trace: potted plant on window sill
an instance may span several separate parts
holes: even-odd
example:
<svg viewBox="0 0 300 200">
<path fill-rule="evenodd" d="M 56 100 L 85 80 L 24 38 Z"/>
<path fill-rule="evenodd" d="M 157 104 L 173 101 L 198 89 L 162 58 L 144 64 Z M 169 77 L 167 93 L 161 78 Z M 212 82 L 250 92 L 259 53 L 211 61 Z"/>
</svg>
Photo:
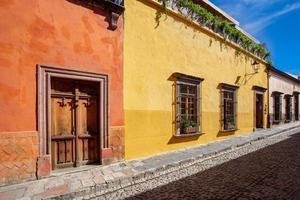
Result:
<svg viewBox="0 0 300 200">
<path fill-rule="evenodd" d="M 229 117 L 228 117 L 226 121 L 225 128 L 226 126 L 225 130 L 235 130 L 236 129 L 235 120 L 233 116 Z"/>
<path fill-rule="evenodd" d="M 184 119 L 183 117 L 182 125 L 183 133 L 185 134 L 189 134 L 196 133 L 197 131 L 197 124 L 192 120 L 186 117 Z"/>
</svg>

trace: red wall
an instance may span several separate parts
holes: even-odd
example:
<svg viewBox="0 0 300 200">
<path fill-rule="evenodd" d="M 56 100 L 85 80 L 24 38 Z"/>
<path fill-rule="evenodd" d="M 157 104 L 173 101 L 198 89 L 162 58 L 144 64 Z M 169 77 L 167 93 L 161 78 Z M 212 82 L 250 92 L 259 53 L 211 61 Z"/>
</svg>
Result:
<svg viewBox="0 0 300 200">
<path fill-rule="evenodd" d="M 109 74 L 109 106 L 110 110 L 109 115 L 109 126 L 124 126 L 122 85 L 123 71 L 122 67 L 123 61 L 123 32 L 122 17 L 119 18 L 118 29 L 113 31 L 107 29 L 108 23 L 105 16 L 106 12 L 100 9 L 96 10 L 87 7 L 83 4 L 78 4 L 78 1 L 68 0 L 1 0 L 0 3 L 0 139 L 1 141 L 1 134 L 6 135 L 2 137 L 9 141 L 8 135 L 13 134 L 10 145 L 13 149 L 16 133 L 22 132 L 26 133 L 30 132 L 29 136 L 32 140 L 32 132 L 37 131 L 36 98 L 36 64 L 43 64 L 51 66 L 68 68 L 99 73 Z M 9 148 L 7 143 L 3 144 L 0 142 L 0 157 L 4 155 L 9 156 L 5 149 Z M 37 145 L 33 144 L 31 150 L 36 156 Z M 36 161 L 31 156 L 24 159 Z M 0 168 L 4 161 L 0 158 Z"/>
</svg>

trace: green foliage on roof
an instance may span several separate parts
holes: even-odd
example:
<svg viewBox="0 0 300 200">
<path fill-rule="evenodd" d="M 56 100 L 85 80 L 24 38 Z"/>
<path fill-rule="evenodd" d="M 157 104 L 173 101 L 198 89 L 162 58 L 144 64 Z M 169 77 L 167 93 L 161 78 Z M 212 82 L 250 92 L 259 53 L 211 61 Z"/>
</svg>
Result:
<svg viewBox="0 0 300 200">
<path fill-rule="evenodd" d="M 265 60 L 268 60 L 271 54 L 266 48 L 264 44 L 259 44 L 254 41 L 224 19 L 222 19 L 214 15 L 206 9 L 190 0 L 157 0 L 162 3 L 165 11 L 168 6 L 179 11 L 182 14 L 188 17 L 194 21 L 196 21 L 200 24 L 209 28 L 215 32 L 223 36 L 224 38 L 236 43 L 242 47 L 246 50 L 252 53 Z"/>
</svg>

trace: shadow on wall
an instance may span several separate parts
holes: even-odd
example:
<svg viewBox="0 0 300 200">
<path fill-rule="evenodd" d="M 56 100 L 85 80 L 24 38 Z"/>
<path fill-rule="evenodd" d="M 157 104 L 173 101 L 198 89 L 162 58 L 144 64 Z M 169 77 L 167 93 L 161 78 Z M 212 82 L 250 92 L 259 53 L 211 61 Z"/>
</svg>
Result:
<svg viewBox="0 0 300 200">
<path fill-rule="evenodd" d="M 217 137 L 224 137 L 233 135 L 237 132 L 235 131 L 219 131 L 217 135 Z"/>
<path fill-rule="evenodd" d="M 235 82 L 235 84 L 241 86 L 241 85 L 245 85 L 253 78 L 255 74 L 258 74 L 254 72 L 255 73 L 250 73 L 244 72 L 246 73 L 242 76 L 237 76 L 237 78 Z"/>
<path fill-rule="evenodd" d="M 104 4 L 100 7 L 94 6 L 88 3 L 88 1 L 84 2 L 83 2 L 79 0 L 66 0 L 69 2 L 88 9 L 92 10 L 95 14 L 105 16 L 105 23 L 106 21 L 108 25 L 107 28 L 108 29 L 110 30 L 111 29 L 110 24 L 110 19 L 109 12 L 105 11 L 104 8 Z"/>
<path fill-rule="evenodd" d="M 163 14 L 163 10 L 159 11 L 161 10 L 157 10 L 156 12 L 155 23 L 156 21 L 156 26 L 153 28 L 157 29 L 159 27 L 161 18 L 164 13 Z M 166 22 L 167 16 L 167 14 L 165 14 L 164 22 L 165 20 Z"/>
<path fill-rule="evenodd" d="M 243 56 L 245 61 L 243 62 L 247 63 L 250 62 L 252 69 L 251 73 L 247 72 L 247 65 L 245 65 L 244 74 L 241 76 L 237 76 L 237 78 L 235 82 L 235 84 L 240 86 L 242 85 L 246 85 L 251 79 L 255 77 L 255 75 L 259 73 L 259 69 L 262 65 L 263 64 L 259 63 L 254 59 L 251 59 L 247 56 L 245 55 Z M 235 56 L 236 60 L 241 59 L 241 51 L 237 50 Z M 265 74 L 269 73 L 268 72 L 267 68 L 265 68 L 264 71 Z"/>
<path fill-rule="evenodd" d="M 182 137 L 178 138 L 180 137 L 173 136 L 169 139 L 168 144 L 173 144 L 184 143 L 197 140 L 199 139 L 200 135 L 195 135 L 195 136 Z M 203 135 L 203 134 L 201 135 L 202 137 Z"/>
</svg>

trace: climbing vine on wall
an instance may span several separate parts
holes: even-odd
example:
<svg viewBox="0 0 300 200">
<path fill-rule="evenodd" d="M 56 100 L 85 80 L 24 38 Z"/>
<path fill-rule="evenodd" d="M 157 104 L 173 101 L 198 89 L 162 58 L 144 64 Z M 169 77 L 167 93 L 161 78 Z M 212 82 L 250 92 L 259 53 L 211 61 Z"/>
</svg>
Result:
<svg viewBox="0 0 300 200">
<path fill-rule="evenodd" d="M 221 35 L 225 38 L 225 40 L 229 39 L 230 41 L 234 42 L 242 47 L 248 51 L 258 56 L 263 59 L 268 60 L 271 54 L 266 48 L 264 44 L 257 43 L 243 33 L 234 26 L 229 23 L 229 22 L 214 15 L 204 8 L 190 0 L 157 0 L 162 3 L 164 12 L 166 13 L 167 7 L 171 7 L 173 10 L 177 10 L 179 12 L 183 15 L 191 19 Z"/>
</svg>

